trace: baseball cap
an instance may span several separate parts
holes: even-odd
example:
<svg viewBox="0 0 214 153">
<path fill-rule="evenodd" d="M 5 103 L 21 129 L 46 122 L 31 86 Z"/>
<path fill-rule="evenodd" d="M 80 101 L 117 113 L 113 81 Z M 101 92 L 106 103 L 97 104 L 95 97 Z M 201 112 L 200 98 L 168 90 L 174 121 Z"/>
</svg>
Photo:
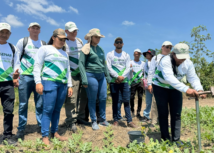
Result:
<svg viewBox="0 0 214 153">
<path fill-rule="evenodd" d="M 174 52 L 175 53 L 177 58 L 180 59 L 190 59 L 189 52 L 189 46 L 187 44 L 183 43 L 179 43 L 175 45 L 172 52 Z"/>
<path fill-rule="evenodd" d="M 169 45 L 173 46 L 171 42 L 170 41 L 166 41 L 161 45 L 164 46 L 169 46 Z"/>
<path fill-rule="evenodd" d="M 0 23 L 0 31 L 5 29 L 11 32 L 11 26 L 7 23 Z"/>
<path fill-rule="evenodd" d="M 118 37 L 114 40 L 117 41 L 119 39 L 123 41 L 124 40 L 120 37 Z"/>
<path fill-rule="evenodd" d="M 78 29 L 75 23 L 73 22 L 67 22 L 65 25 L 65 30 L 69 30 L 67 31 L 72 32 L 75 30 L 79 30 Z"/>
<path fill-rule="evenodd" d="M 66 38 L 67 39 L 65 32 L 63 29 L 57 28 L 59 29 L 55 29 L 53 33 L 53 36 L 56 36 L 60 38 Z"/>
<path fill-rule="evenodd" d="M 41 28 L 42 27 L 38 24 L 40 23 L 34 22 L 33 22 L 29 24 L 29 28 L 33 26 L 37 26 Z"/>
<path fill-rule="evenodd" d="M 153 57 L 154 56 L 156 55 L 156 51 L 152 49 L 147 49 L 149 50 L 143 53 L 144 57 L 146 57 L 146 53 L 150 53 Z"/>
<path fill-rule="evenodd" d="M 141 50 L 139 49 L 135 49 L 134 52 L 138 52 L 141 53 Z"/>
</svg>

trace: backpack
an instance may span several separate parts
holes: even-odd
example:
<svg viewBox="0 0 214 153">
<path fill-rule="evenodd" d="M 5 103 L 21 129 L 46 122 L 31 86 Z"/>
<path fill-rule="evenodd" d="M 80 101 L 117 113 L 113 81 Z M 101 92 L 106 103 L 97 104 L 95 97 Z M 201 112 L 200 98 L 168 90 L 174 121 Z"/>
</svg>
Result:
<svg viewBox="0 0 214 153">
<path fill-rule="evenodd" d="M 81 39 L 77 38 L 76 38 L 82 45 L 83 46 L 84 45 Z"/>
<path fill-rule="evenodd" d="M 12 67 L 14 67 L 14 60 L 15 48 L 11 43 L 8 43 L 11 49 L 13 54 L 12 63 Z"/>
<path fill-rule="evenodd" d="M 28 42 L 28 37 L 24 37 L 23 44 L 23 48 L 22 53 L 20 58 L 20 62 L 23 57 L 25 53 L 25 48 Z M 42 40 L 41 39 L 42 45 L 46 45 L 46 42 Z"/>
</svg>

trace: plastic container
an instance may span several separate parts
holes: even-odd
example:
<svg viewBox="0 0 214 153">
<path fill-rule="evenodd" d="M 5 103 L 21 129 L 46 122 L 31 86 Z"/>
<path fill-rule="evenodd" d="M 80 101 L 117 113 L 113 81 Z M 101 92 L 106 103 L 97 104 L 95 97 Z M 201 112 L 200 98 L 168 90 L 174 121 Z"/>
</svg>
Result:
<svg viewBox="0 0 214 153">
<path fill-rule="evenodd" d="M 128 132 L 129 136 L 130 142 L 134 142 L 132 141 L 137 140 L 137 143 L 140 143 L 145 141 L 145 137 L 142 135 L 141 131 L 130 131 Z"/>
</svg>

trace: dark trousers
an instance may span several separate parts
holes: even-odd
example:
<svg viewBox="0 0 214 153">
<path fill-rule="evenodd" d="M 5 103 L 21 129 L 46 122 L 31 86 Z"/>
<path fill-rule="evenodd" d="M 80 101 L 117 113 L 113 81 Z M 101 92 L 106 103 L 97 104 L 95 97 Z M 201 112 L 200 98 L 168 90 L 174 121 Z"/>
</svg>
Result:
<svg viewBox="0 0 214 153">
<path fill-rule="evenodd" d="M 134 101 L 136 92 L 138 92 L 138 103 L 137 114 L 141 114 L 140 113 L 142 106 L 142 102 L 143 92 L 143 88 L 141 87 L 141 83 L 137 83 L 139 84 L 135 84 L 131 85 L 131 95 L 130 102 L 131 108 L 131 112 L 134 113 Z"/>
<path fill-rule="evenodd" d="M 13 119 L 14 115 L 13 114 L 14 104 L 15 96 L 13 82 L 11 81 L 8 81 L 4 82 L 0 82 L 0 93 L 1 103 L 3 107 L 4 119 L 3 123 L 4 131 L 3 136 L 12 135 L 13 125 Z"/>
<path fill-rule="evenodd" d="M 127 116 L 127 121 L 128 123 L 132 122 L 132 120 L 130 108 L 129 102 L 130 100 L 130 94 L 129 87 L 128 83 L 122 83 L 118 84 L 114 83 L 111 83 L 110 86 L 110 90 L 112 98 L 113 104 L 113 117 L 114 121 L 118 121 L 119 120 L 118 113 L 118 104 L 120 101 L 121 100 L 121 103 L 124 103 L 125 112 L 126 118 Z M 121 94 L 121 99 L 120 97 L 120 92 Z"/>
<path fill-rule="evenodd" d="M 172 141 L 176 141 L 180 140 L 181 119 L 182 105 L 183 100 L 182 95 L 183 94 L 179 91 L 174 89 L 169 89 L 153 85 L 153 89 L 154 95 L 157 105 L 159 122 L 161 133 L 161 138 L 164 140 L 170 140 L 170 138 L 168 128 L 168 106 L 169 104 L 171 120 L 171 125 Z"/>
</svg>

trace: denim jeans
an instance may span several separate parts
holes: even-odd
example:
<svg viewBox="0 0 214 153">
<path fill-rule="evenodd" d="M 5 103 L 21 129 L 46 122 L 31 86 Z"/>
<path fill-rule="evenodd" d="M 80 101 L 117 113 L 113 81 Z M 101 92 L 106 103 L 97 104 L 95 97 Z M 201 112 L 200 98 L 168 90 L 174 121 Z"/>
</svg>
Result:
<svg viewBox="0 0 214 153">
<path fill-rule="evenodd" d="M 118 115 L 118 109 L 119 111 L 118 103 L 120 103 L 120 93 L 121 91 L 122 103 L 124 103 L 125 113 L 125 114 L 127 118 L 127 123 L 132 122 L 132 119 L 131 114 L 129 100 L 130 102 L 130 91 L 128 83 L 121 83 L 119 84 L 113 83 L 110 84 L 110 88 L 113 104 L 113 117 L 114 121 L 118 121 L 119 120 Z"/>
<path fill-rule="evenodd" d="M 152 100 L 153 94 L 152 94 L 147 90 L 145 90 L 146 98 L 146 107 L 143 113 L 143 115 L 149 119 L 150 112 L 151 110 Z"/>
<path fill-rule="evenodd" d="M 27 120 L 28 104 L 30 96 L 33 91 L 34 95 L 34 99 L 36 112 L 36 117 L 38 125 L 41 126 L 41 122 L 42 112 L 43 111 L 42 106 L 42 96 L 37 93 L 36 90 L 34 79 L 35 78 L 31 75 L 21 75 L 19 81 L 19 85 L 18 90 L 19 88 L 19 121 L 18 130 L 25 130 L 25 125 L 27 124 Z"/>
<path fill-rule="evenodd" d="M 60 83 L 51 81 L 43 80 L 42 79 L 43 89 L 44 87 L 43 92 L 42 98 L 43 100 L 43 112 L 41 122 L 42 120 L 42 126 L 41 130 L 42 134 L 42 137 L 48 136 L 49 135 L 49 131 L 50 123 L 51 121 L 51 133 L 53 133 L 57 132 L 58 128 L 58 125 L 60 116 L 60 112 L 65 100 L 67 93 L 67 84 Z"/>
<path fill-rule="evenodd" d="M 100 121 L 102 122 L 106 120 L 106 108 L 107 90 L 107 85 L 104 73 L 92 73 L 86 72 L 86 74 L 88 82 L 88 86 L 86 89 L 86 91 L 88 99 L 88 106 L 90 114 L 90 117 L 92 121 L 93 122 L 97 121 L 96 112 L 96 102 L 98 97 L 99 103 Z"/>
</svg>

